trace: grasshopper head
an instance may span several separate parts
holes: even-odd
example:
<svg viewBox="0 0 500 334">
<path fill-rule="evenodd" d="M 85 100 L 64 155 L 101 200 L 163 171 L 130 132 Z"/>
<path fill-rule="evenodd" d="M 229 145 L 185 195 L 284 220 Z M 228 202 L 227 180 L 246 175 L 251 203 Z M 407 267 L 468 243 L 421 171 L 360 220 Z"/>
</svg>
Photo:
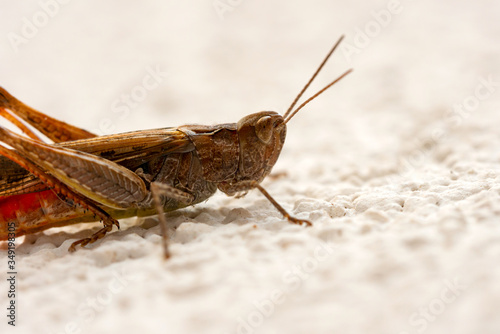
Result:
<svg viewBox="0 0 500 334">
<path fill-rule="evenodd" d="M 264 177 L 268 175 L 278 158 L 284 143 L 286 135 L 286 125 L 284 119 L 280 114 L 270 111 L 263 111 L 243 117 L 237 124 L 240 150 L 240 159 L 238 171 L 240 178 L 247 180 L 254 180 L 260 182 Z"/>
<path fill-rule="evenodd" d="M 294 109 L 296 104 L 342 40 L 343 35 L 333 47 L 308 82 L 297 96 L 283 116 L 275 112 L 269 111 L 263 111 L 249 115 L 241 119 L 237 124 L 237 128 L 239 143 L 239 164 L 235 175 L 230 179 L 219 183 L 218 188 L 222 191 L 229 195 L 248 190 L 252 188 L 251 182 L 256 182 L 260 183 L 270 172 L 278 158 L 284 143 L 286 135 L 286 123 L 292 119 L 302 108 L 353 70 L 349 70 L 320 90 L 315 94 Z"/>
</svg>

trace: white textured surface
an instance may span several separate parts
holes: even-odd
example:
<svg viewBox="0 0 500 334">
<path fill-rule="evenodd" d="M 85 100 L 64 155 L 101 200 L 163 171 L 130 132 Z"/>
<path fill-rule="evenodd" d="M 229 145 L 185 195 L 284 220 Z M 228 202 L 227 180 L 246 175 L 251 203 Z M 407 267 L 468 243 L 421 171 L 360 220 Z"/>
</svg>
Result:
<svg viewBox="0 0 500 334">
<path fill-rule="evenodd" d="M 197 123 L 230 123 L 251 112 L 268 109 L 283 112 L 340 33 L 347 34 L 344 52 L 338 52 L 320 75 L 311 93 L 352 65 L 355 72 L 315 102 L 290 123 L 287 142 L 274 172 L 287 174 L 263 183 L 272 195 L 296 215 L 314 221 L 312 229 L 288 225 L 260 194 L 253 192 L 241 200 L 218 195 L 199 206 L 170 214 L 172 259 L 164 263 L 156 219 L 122 221 L 122 230 L 73 255 L 66 252 L 70 244 L 96 230 L 99 224 L 55 229 L 27 238 L 18 249 L 18 327 L 8 327 L 2 310 L 1 333 L 496 333 L 500 332 L 500 223 L 500 134 L 500 96 L 498 83 L 489 95 L 481 80 L 500 81 L 500 30 L 498 1 L 401 1 L 401 10 L 365 45 L 353 42 L 360 30 L 379 27 L 373 15 L 389 5 L 381 0 L 288 2 L 227 1 L 236 5 L 221 21 L 211 1 L 74 1 L 61 5 L 53 17 L 14 52 L 8 33 L 21 34 L 22 24 L 41 11 L 38 1 L 5 2 L 0 13 L 0 84 L 29 105 L 73 124 L 95 131 L 108 121 L 113 132 Z M 148 74 L 147 68 L 158 68 L 169 74 L 135 108 L 118 110 L 120 95 L 130 93 Z M 0 284 L 0 306 L 5 311 L 7 287 L 3 278 Z M 453 105 L 474 102 L 478 92 L 481 99 L 462 114 Z M 349 58 L 346 46 L 360 46 L 358 53 Z"/>
</svg>

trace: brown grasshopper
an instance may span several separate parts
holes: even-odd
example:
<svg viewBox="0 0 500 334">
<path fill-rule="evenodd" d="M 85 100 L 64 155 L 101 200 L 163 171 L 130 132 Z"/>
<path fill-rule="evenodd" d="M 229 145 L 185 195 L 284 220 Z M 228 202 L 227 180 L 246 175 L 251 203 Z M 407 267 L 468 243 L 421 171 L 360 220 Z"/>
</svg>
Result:
<svg viewBox="0 0 500 334">
<path fill-rule="evenodd" d="M 218 189 L 231 196 L 257 188 L 290 223 L 312 225 L 309 221 L 292 217 L 273 199 L 260 183 L 271 171 L 280 154 L 286 135 L 286 124 L 299 110 L 350 72 L 350 69 L 293 110 L 298 101 L 342 40 L 343 35 L 333 47 L 283 116 L 273 111 L 263 111 L 243 117 L 239 122 L 209 126 L 190 125 L 102 136 L 98 136 L 50 117 L 27 106 L 0 87 L 0 115 L 9 120 L 28 136 L 22 136 L 0 126 L 0 142 L 7 146 L 0 145 L 0 191 L 0 240 L 33 233 L 51 228 L 77 223 L 102 220 L 104 227 L 89 237 L 75 242 L 68 249 L 73 252 L 77 245 L 85 246 L 103 237 L 112 230 L 113 224 L 119 228 L 118 218 L 158 214 L 162 231 L 165 256 L 169 257 L 164 211 L 171 211 L 205 201 Z M 51 144 L 44 142 L 22 122 L 28 123 L 55 143 Z"/>
</svg>

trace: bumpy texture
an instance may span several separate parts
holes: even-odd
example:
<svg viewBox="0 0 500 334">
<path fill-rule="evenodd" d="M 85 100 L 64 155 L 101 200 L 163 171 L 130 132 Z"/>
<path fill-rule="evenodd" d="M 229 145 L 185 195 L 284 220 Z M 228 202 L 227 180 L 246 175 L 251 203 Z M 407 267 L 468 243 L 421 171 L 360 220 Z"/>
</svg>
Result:
<svg viewBox="0 0 500 334">
<path fill-rule="evenodd" d="M 500 329 L 500 223 L 500 126 L 499 5 L 497 1 L 318 1 L 298 3 L 286 1 L 141 1 L 47 1 L 12 2 L 1 14 L 0 84 L 23 102 L 64 121 L 101 134 L 194 123 L 205 124 L 235 122 L 244 115 L 264 109 L 283 113 L 339 35 L 345 32 L 346 40 L 319 76 L 308 96 L 351 66 L 356 71 L 299 113 L 288 125 L 287 138 L 280 159 L 263 186 L 290 212 L 315 224 L 309 228 L 287 224 L 266 199 L 254 190 L 240 200 L 219 194 L 198 206 L 169 214 L 172 259 L 163 262 L 159 227 L 155 218 L 124 220 L 121 230 L 72 255 L 66 251 L 72 242 L 97 230 L 100 225 L 85 224 L 50 230 L 21 240 L 17 251 L 18 291 L 17 328 L 6 325 L 7 288 L 4 267 L 0 282 L 1 333 L 368 333 L 498 333 Z"/>
</svg>

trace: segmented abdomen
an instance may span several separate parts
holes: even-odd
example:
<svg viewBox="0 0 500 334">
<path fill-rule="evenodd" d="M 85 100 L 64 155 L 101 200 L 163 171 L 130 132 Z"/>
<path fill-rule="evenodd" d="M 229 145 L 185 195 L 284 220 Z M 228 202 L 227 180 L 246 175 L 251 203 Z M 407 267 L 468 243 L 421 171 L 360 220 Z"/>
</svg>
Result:
<svg viewBox="0 0 500 334">
<path fill-rule="evenodd" d="M 78 222 L 83 222 L 95 220 L 92 214 L 84 210 L 70 201 L 65 201 L 58 197 L 56 193 L 52 190 L 46 190 L 39 192 L 23 194 L 0 198 L 0 240 L 4 240 L 8 239 L 9 225 L 15 224 L 16 236 L 20 236 L 48 229 L 48 228 L 66 225 L 73 221 Z"/>
<path fill-rule="evenodd" d="M 0 240 L 7 240 L 9 231 L 9 224 L 14 224 L 17 237 L 45 230 L 54 227 L 59 227 L 77 223 L 90 222 L 100 220 L 90 212 L 84 209 L 70 200 L 65 200 L 53 190 L 45 190 L 38 192 L 0 197 Z M 168 184 L 181 190 L 189 192 L 196 197 L 193 203 L 181 203 L 175 199 L 166 199 L 164 203 L 164 211 L 171 211 L 195 204 L 205 200 L 217 190 L 215 183 L 208 182 L 204 179 L 199 159 L 196 153 L 192 152 L 170 154 L 160 157 L 158 163 L 149 171 L 154 177 L 154 181 Z M 157 214 L 151 197 L 149 194 L 145 200 L 124 210 L 118 210 L 100 206 L 115 219 L 137 216 L 145 216 Z"/>
</svg>

